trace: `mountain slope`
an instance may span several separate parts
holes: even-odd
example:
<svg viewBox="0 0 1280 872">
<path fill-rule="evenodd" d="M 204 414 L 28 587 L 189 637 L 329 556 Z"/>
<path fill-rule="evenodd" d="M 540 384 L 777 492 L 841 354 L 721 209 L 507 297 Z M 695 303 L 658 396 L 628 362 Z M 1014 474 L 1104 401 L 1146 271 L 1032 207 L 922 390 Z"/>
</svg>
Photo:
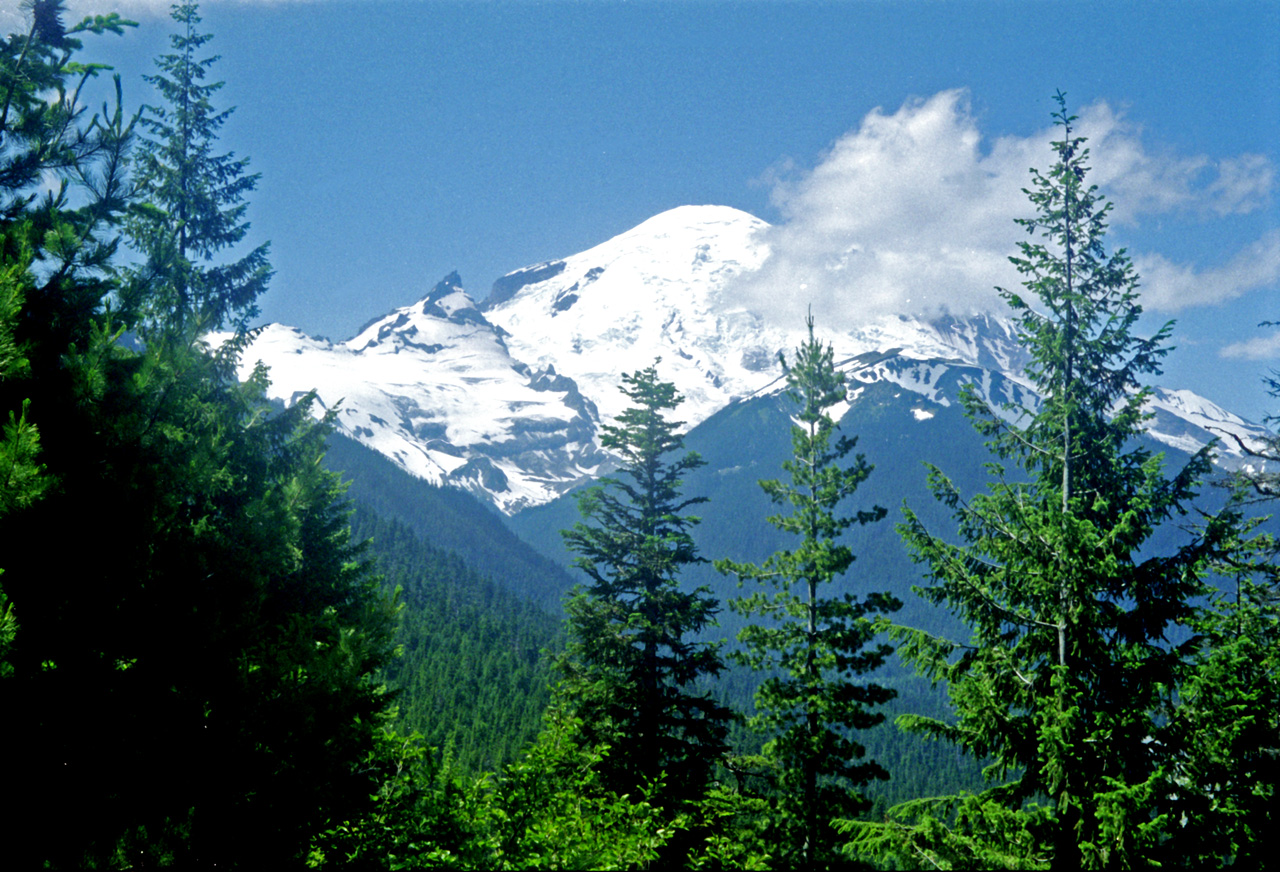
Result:
<svg viewBox="0 0 1280 872">
<path fill-rule="evenodd" d="M 562 594 L 572 583 L 565 569 L 523 542 L 502 523 L 500 514 L 471 494 L 455 488 L 433 485 L 408 473 L 375 450 L 339 433 L 330 437 L 324 465 L 339 472 L 349 483 L 348 494 L 357 504 L 380 517 L 403 525 L 425 547 L 456 555 L 474 573 L 492 581 L 515 596 L 535 604 L 550 614 L 560 614 Z"/>
<path fill-rule="evenodd" d="M 800 312 L 794 325 L 771 325 L 743 305 L 734 284 L 768 259 L 764 221 L 728 207 L 690 206 L 667 211 L 583 253 L 514 271 L 496 282 L 488 299 L 478 307 L 452 274 L 419 301 L 375 320 L 344 344 L 317 340 L 278 324 L 263 328 L 245 358 L 245 369 L 260 358 L 271 368 L 271 394 L 287 403 L 314 387 L 324 409 L 337 407 L 338 430 L 383 454 L 405 470 L 432 483 L 465 489 L 510 515 L 549 501 L 610 469 L 610 458 L 600 449 L 599 428 L 622 410 L 621 376 L 662 358 L 658 372 L 686 397 L 679 416 L 692 428 L 737 401 L 782 389 L 778 351 L 789 351 L 803 338 Z M 885 315 L 829 337 L 848 371 L 852 389 L 882 381 L 944 406 L 955 401 L 958 385 L 969 381 L 997 403 L 1014 397 L 1033 403 L 1023 376 L 1026 354 L 1010 319 L 988 316 L 924 319 Z M 1250 441 L 1263 431 L 1190 392 L 1160 389 L 1153 398 L 1152 435 L 1165 445 L 1189 452 L 1226 432 Z M 1239 464 L 1244 459 L 1233 439 L 1220 446 L 1225 464 Z"/>
<path fill-rule="evenodd" d="M 700 422 L 735 398 L 752 392 L 779 372 L 776 355 L 786 335 L 768 327 L 757 316 L 736 305 L 728 291 L 734 277 L 759 268 L 769 251 L 757 238 L 767 224 L 746 213 L 726 207 L 690 206 L 667 211 L 586 252 L 512 273 L 500 280 L 483 307 L 487 317 L 506 331 L 513 354 L 537 366 L 552 367 L 573 379 L 609 420 L 622 411 L 621 375 L 647 366 L 662 356 L 664 377 L 676 383 L 687 399 L 681 413 L 692 423 Z"/>
<path fill-rule="evenodd" d="M 426 297 L 370 323 L 353 338 L 340 344 L 311 338 L 295 329 L 273 323 L 261 329 L 244 357 L 242 372 L 259 360 L 270 366 L 270 395 L 289 403 L 314 388 L 320 400 L 318 411 L 337 408 L 336 429 L 383 454 L 416 477 L 477 493 L 507 512 L 548 500 L 594 472 L 605 459 L 595 440 L 597 412 L 571 382 L 550 369 L 532 370 L 510 355 L 501 332 L 482 316 L 454 273 L 438 284 Z"/>
</svg>

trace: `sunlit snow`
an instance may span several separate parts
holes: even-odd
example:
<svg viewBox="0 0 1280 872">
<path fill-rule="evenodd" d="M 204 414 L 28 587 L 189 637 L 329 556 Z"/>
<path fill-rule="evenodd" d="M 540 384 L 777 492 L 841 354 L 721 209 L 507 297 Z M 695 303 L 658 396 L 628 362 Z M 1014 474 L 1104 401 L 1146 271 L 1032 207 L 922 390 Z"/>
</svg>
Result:
<svg viewBox="0 0 1280 872">
<path fill-rule="evenodd" d="M 764 221 L 726 206 L 689 206 L 671 210 L 580 254 L 518 270 L 498 282 L 503 289 L 492 306 L 477 306 L 454 274 L 420 300 L 377 319 L 345 344 L 317 340 L 280 324 L 262 329 L 244 359 L 246 373 L 259 358 L 271 368 L 271 396 L 288 403 L 315 387 L 321 401 L 316 415 L 338 406 L 337 427 L 428 481 L 466 488 L 509 514 L 550 500 L 611 464 L 599 443 L 599 430 L 629 404 L 618 388 L 623 376 L 660 360 L 657 371 L 686 397 L 676 416 L 691 428 L 737 399 L 775 393 L 786 388 L 778 353 L 792 361 L 795 347 L 807 337 L 802 311 L 790 325 L 771 324 L 743 307 L 734 282 L 759 270 L 770 254 L 763 240 Z M 936 406 L 953 406 L 966 383 L 1010 422 L 1039 403 L 1023 371 L 1027 354 L 1010 320 L 993 317 L 921 319 L 880 316 L 842 333 L 816 333 L 834 346 L 838 366 L 846 373 L 848 392 L 837 419 L 873 384 L 884 383 Z M 1228 464 L 1244 459 L 1236 438 L 1252 445 L 1264 431 L 1188 391 L 1156 389 L 1150 403 L 1152 436 L 1171 446 L 1194 452 L 1216 436 Z M 917 422 L 933 418 L 933 410 L 916 405 L 910 413 Z"/>
</svg>

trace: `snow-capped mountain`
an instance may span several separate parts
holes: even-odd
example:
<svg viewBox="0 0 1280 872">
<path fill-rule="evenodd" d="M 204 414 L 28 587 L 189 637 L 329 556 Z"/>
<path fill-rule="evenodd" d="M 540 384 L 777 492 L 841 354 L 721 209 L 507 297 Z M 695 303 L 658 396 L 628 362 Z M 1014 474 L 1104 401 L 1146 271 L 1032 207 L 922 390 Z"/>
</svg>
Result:
<svg viewBox="0 0 1280 872">
<path fill-rule="evenodd" d="M 288 403 L 314 387 L 326 408 L 340 402 L 338 429 L 386 455 L 408 471 L 435 483 L 466 488 L 509 514 L 546 502 L 608 468 L 610 459 L 599 448 L 599 428 L 625 408 L 620 377 L 662 358 L 658 372 L 686 397 L 677 414 L 691 428 L 743 398 L 782 390 L 778 351 L 790 351 L 803 338 L 796 325 L 770 325 L 735 298 L 734 280 L 758 269 L 769 256 L 764 222 L 742 211 L 718 206 L 688 206 L 665 212 L 585 252 L 520 269 L 499 279 L 478 307 L 454 274 L 419 301 L 373 321 L 348 342 L 333 344 L 277 324 L 263 329 L 244 358 L 246 369 L 259 358 L 271 368 L 272 395 Z M 866 385 L 885 383 L 921 398 L 917 421 L 957 401 L 960 385 L 973 382 L 991 401 L 1035 402 L 1022 371 L 1027 358 L 1011 321 L 991 316 L 926 320 L 885 316 L 830 338 L 849 378 L 851 405 Z M 1191 451 L 1224 432 L 1254 439 L 1263 431 L 1187 391 L 1156 390 L 1151 435 L 1173 448 Z M 1233 439 L 1220 446 L 1227 461 L 1241 459 Z"/>
<path fill-rule="evenodd" d="M 884 352 L 871 352 L 842 361 L 837 366 L 846 373 L 850 403 L 855 402 L 867 385 L 882 383 L 893 384 L 925 401 L 946 407 L 956 403 L 963 385 L 972 385 L 997 413 L 1016 423 L 1016 416 L 1003 410 L 1006 403 L 1032 411 L 1038 404 L 1038 398 L 1020 371 L 973 363 L 963 359 L 924 358 L 914 351 L 891 349 Z M 1215 438 L 1219 440 L 1219 464 L 1227 468 L 1237 468 L 1245 459 L 1234 436 L 1249 445 L 1257 440 L 1266 432 L 1193 392 L 1155 387 L 1145 409 L 1152 416 L 1147 425 L 1147 434 L 1160 443 L 1188 454 L 1194 453 Z M 916 418 L 928 417 L 929 413 L 922 410 Z"/>
<path fill-rule="evenodd" d="M 551 367 L 533 370 L 511 357 L 500 331 L 485 319 L 453 274 L 438 284 L 425 298 L 374 321 L 345 343 L 313 339 L 295 329 L 272 323 L 261 330 L 243 359 L 246 370 L 260 359 L 270 367 L 271 395 L 289 404 L 314 387 L 319 397 L 318 412 L 337 406 L 336 428 L 388 457 L 409 472 L 434 483 L 466 488 L 508 512 L 547 501 L 593 473 L 605 459 L 596 441 L 597 411 L 571 381 L 557 375 Z"/>
<path fill-rule="evenodd" d="M 662 357 L 661 377 L 675 383 L 685 397 L 679 416 L 691 425 L 700 422 L 736 398 L 751 393 L 778 374 L 777 350 L 786 346 L 787 335 L 764 324 L 758 316 L 738 306 L 726 290 L 735 276 L 758 269 L 769 253 L 759 237 L 768 224 L 742 211 L 719 206 L 688 206 L 667 211 L 583 253 L 517 271 L 499 280 L 483 308 L 487 317 L 506 331 L 511 352 L 532 365 L 548 366 L 573 379 L 609 420 L 625 409 L 626 399 L 618 390 L 622 375 L 645 367 Z"/>
<path fill-rule="evenodd" d="M 515 271 L 499 280 L 482 307 L 489 320 L 505 329 L 512 354 L 533 365 L 550 366 L 573 379 L 596 403 L 606 421 L 620 413 L 627 399 L 617 390 L 623 374 L 645 367 L 661 356 L 660 376 L 677 384 L 685 399 L 678 413 L 692 427 L 731 402 L 760 390 L 782 375 L 777 353 L 793 349 L 805 337 L 799 325 L 770 325 L 735 299 L 733 279 L 758 269 L 770 255 L 763 233 L 769 225 L 748 213 L 722 206 L 685 206 L 665 212 L 620 235 L 580 254 Z M 1003 371 L 1020 371 L 1026 357 L 1009 321 L 981 316 L 966 320 L 949 317 L 930 322 L 908 317 L 878 317 L 834 339 L 837 352 L 852 355 L 905 347 L 921 358 L 952 358 Z"/>
</svg>

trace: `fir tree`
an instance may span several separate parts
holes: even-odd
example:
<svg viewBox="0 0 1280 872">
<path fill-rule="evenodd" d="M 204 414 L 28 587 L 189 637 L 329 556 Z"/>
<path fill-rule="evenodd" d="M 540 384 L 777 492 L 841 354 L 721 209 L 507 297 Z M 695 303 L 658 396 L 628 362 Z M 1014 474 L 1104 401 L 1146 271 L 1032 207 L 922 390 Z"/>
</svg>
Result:
<svg viewBox="0 0 1280 872">
<path fill-rule="evenodd" d="M 126 307 L 137 308 L 146 324 L 158 319 L 167 324 L 179 323 L 197 331 L 215 330 L 230 322 L 242 329 L 258 312 L 256 303 L 272 275 L 266 242 L 233 261 L 214 263 L 243 241 L 249 229 L 246 196 L 255 189 L 260 175 L 248 173 L 248 159 L 214 151 L 219 132 L 233 110 L 216 110 L 212 100 L 224 83 L 205 81 L 218 56 L 200 57 L 212 35 L 199 32 L 198 3 L 174 4 L 171 16 L 181 29 L 170 37 L 173 52 L 157 57 L 158 74 L 144 77 L 160 94 L 162 105 L 145 108 L 142 123 L 146 133 L 138 159 L 137 181 L 141 199 L 132 212 L 128 230 L 133 244 L 147 257 L 145 266 L 133 272 L 125 293 Z"/>
<path fill-rule="evenodd" d="M 767 674 L 757 693 L 753 725 L 770 737 L 764 753 L 780 771 L 777 782 L 783 833 L 779 854 L 786 864 L 816 868 L 832 864 L 838 858 L 832 818 L 859 813 L 870 805 L 856 788 L 889 775 L 876 763 L 867 759 L 853 732 L 879 724 L 885 716 L 874 708 L 892 699 L 895 692 L 873 683 L 860 683 L 853 678 L 881 666 L 892 648 L 873 643 L 875 614 L 895 611 L 901 603 L 884 593 L 829 595 L 831 585 L 846 574 L 856 559 L 850 547 L 837 540 L 850 527 L 880 521 L 886 514 L 881 507 L 841 514 L 843 504 L 873 470 L 860 453 L 848 467 L 841 464 L 856 446 L 855 437 L 843 436 L 831 443 L 837 427 L 829 411 L 847 399 L 843 373 L 835 369 L 832 347 L 816 340 L 812 316 L 807 319 L 809 339 L 798 348 L 793 365 L 783 360 L 789 396 L 799 408 L 792 431 L 793 458 L 783 463 L 791 481 L 765 480 L 759 483 L 775 504 L 790 506 L 791 512 L 769 517 L 770 524 L 801 539 L 796 548 L 775 553 L 759 565 L 718 560 L 715 567 L 742 580 L 768 583 L 774 592 L 759 590 L 730 603 L 736 612 L 765 619 L 739 633 L 748 665 Z"/>
<path fill-rule="evenodd" d="M 14 751 L 5 764 L 5 793 L 19 798 L 0 822 L 7 857 L 19 868 L 70 868 L 171 863 L 300 865 L 312 835 L 330 820 L 362 815 L 377 786 L 365 765 L 388 700 L 372 677 L 390 654 L 393 612 L 347 531 L 340 482 L 318 465 L 327 430 L 312 420 L 307 400 L 280 414 L 265 403 L 265 371 L 242 384 L 234 377 L 243 334 L 214 354 L 192 338 L 189 319 L 143 300 L 151 324 L 141 350 L 125 342 L 113 259 L 118 221 L 131 202 L 125 179 L 131 126 L 119 108 L 87 118 L 79 88 L 96 68 L 72 60 L 81 32 L 121 29 L 119 18 L 94 19 L 63 29 L 57 4 L 44 4 L 28 33 L 10 36 L 1 46 L 0 174 L 0 410 L 13 414 L 0 446 L 12 461 L 0 506 L 0 551 L 5 567 L 0 644 L 9 646 L 0 675 L 0 746 Z M 53 811 L 73 798 L 83 812 L 72 826 Z M 42 195 L 39 185 L 50 174 L 62 183 Z"/>
<path fill-rule="evenodd" d="M 1159 858 L 1168 866 L 1264 868 L 1272 852 L 1269 836 L 1275 826 L 1280 778 L 1280 573 L 1275 564 L 1277 549 L 1273 536 L 1262 534 L 1247 541 L 1219 567 L 1221 587 L 1189 623 L 1198 640 L 1193 672 L 1182 687 L 1166 742 L 1177 751 L 1171 787 L 1163 793 L 1169 819 L 1178 823 L 1170 827 Z"/>
<path fill-rule="evenodd" d="M 1271 533 L 1246 534 L 1263 520 L 1241 523 L 1241 540 L 1218 562 L 1219 588 L 1189 623 L 1198 642 L 1193 673 L 1182 689 L 1173 721 L 1171 744 L 1179 749 L 1173 790 L 1169 791 L 1170 817 L 1179 822 L 1163 847 L 1167 864 L 1194 867 L 1230 865 L 1261 869 L 1269 853 L 1268 835 L 1275 824 L 1280 778 L 1280 570 L 1275 563 L 1280 547 Z M 1234 511 L 1266 508 L 1280 497 L 1280 438 L 1272 433 L 1259 441 L 1234 440 L 1255 462 L 1234 474 Z M 1274 373 L 1265 380 L 1272 396 L 1280 396 L 1280 382 Z M 1266 422 L 1275 425 L 1278 416 L 1269 416 Z"/>
<path fill-rule="evenodd" d="M 1184 512 L 1211 460 L 1208 447 L 1170 477 L 1162 457 L 1139 445 L 1149 393 L 1139 380 L 1160 370 L 1170 326 L 1145 339 L 1133 334 L 1140 312 L 1135 271 L 1124 251 L 1106 252 L 1108 204 L 1086 180 L 1089 153 L 1058 93 L 1056 162 L 1046 174 L 1033 170 L 1029 197 L 1037 216 L 1017 221 L 1032 237 L 1011 260 L 1023 275 L 1026 294 L 1000 291 L 1014 312 L 1032 361 L 1027 370 L 1042 400 L 1038 408 L 991 408 L 970 390 L 965 410 L 995 455 L 987 491 L 967 498 L 935 467 L 929 473 L 932 491 L 956 514 L 960 543 L 930 531 L 910 508 L 899 531 L 930 579 L 918 592 L 957 615 L 972 629 L 967 643 L 900 628 L 903 654 L 933 680 L 947 683 L 957 722 L 904 716 L 902 726 L 947 741 L 990 764 L 985 772 L 994 785 L 979 795 L 907 802 L 882 825 L 850 824 L 858 851 L 896 853 L 909 864 L 1119 867 L 1149 861 L 1170 823 L 1159 807 L 1169 788 L 1170 751 L 1162 741 L 1176 691 L 1186 674 L 1188 650 L 1171 643 L 1168 631 L 1190 619 L 1210 561 L 1233 535 L 1231 517 L 1212 518 L 1202 533 L 1170 555 L 1143 552 L 1154 529 Z"/>
<path fill-rule="evenodd" d="M 706 499 L 681 497 L 682 477 L 703 463 L 694 452 L 669 460 L 683 445 L 678 423 L 665 416 L 682 401 L 673 384 L 659 381 L 656 365 L 624 376 L 622 390 L 633 404 L 603 429 L 602 444 L 621 458 L 620 474 L 605 478 L 578 499 L 584 520 L 562 534 L 590 582 L 568 601 L 570 644 L 559 665 L 565 679 L 559 691 L 583 726 L 589 745 L 607 744 L 612 750 L 601 763 L 604 786 L 619 793 L 631 793 L 663 782 L 656 801 L 666 807 L 702 795 L 713 767 L 724 752 L 729 712 L 698 685 L 724 668 L 716 645 L 696 640 L 696 635 L 713 623 L 718 604 L 706 588 L 680 590 L 679 575 L 682 568 L 701 560 L 689 530 L 699 520 L 683 512 Z"/>
</svg>

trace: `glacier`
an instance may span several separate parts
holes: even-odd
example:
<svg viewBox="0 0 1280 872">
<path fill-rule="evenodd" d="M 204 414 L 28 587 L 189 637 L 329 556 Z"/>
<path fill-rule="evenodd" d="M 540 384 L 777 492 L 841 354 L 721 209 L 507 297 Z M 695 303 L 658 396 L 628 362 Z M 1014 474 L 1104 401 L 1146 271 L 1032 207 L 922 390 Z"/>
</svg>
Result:
<svg viewBox="0 0 1280 872">
<path fill-rule="evenodd" d="M 258 329 L 241 362 L 245 377 L 260 360 L 270 369 L 270 396 L 288 405 L 314 389 L 317 416 L 334 409 L 336 429 L 378 451 L 412 474 L 439 485 L 464 488 L 508 515 L 545 503 L 612 468 L 614 462 L 600 446 L 601 431 L 626 407 L 620 377 L 659 360 L 658 372 L 685 396 L 677 414 L 690 429 L 733 403 L 784 389 L 779 352 L 788 354 L 806 336 L 802 312 L 791 325 L 771 324 L 743 305 L 734 293 L 734 280 L 759 270 L 769 256 L 766 221 L 731 207 L 703 205 L 670 209 L 584 252 L 531 265 L 498 278 L 487 298 L 477 303 L 453 273 L 415 302 L 374 319 L 346 342 L 333 343 L 276 323 Z M 874 317 L 852 330 L 827 335 L 848 378 L 852 404 L 866 385 L 885 381 L 942 407 L 955 402 L 961 384 L 972 384 L 993 404 L 1012 401 L 1031 408 L 1037 400 L 1023 372 L 1027 357 L 1011 320 L 987 315 L 926 320 L 905 316 Z M 1252 443 L 1267 432 L 1189 391 L 1156 387 L 1150 401 L 1149 435 L 1171 447 L 1190 452 L 1225 434 Z M 1219 463 L 1238 467 L 1245 458 L 1233 438 L 1219 444 Z M 925 421 L 930 413 L 922 406 L 915 419 Z"/>
</svg>

